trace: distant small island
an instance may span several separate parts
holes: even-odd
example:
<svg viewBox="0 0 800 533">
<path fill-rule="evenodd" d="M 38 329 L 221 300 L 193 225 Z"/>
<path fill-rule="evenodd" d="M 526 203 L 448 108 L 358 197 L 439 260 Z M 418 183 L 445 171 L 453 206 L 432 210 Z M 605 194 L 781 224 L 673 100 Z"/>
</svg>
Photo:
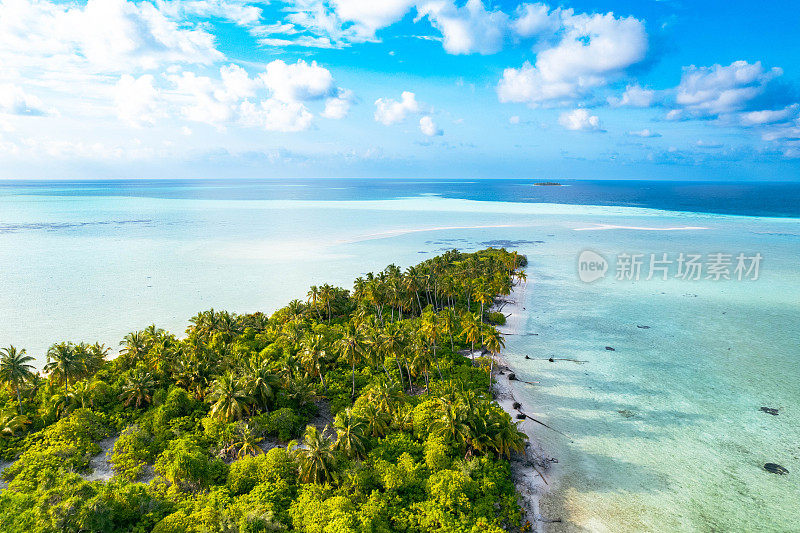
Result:
<svg viewBox="0 0 800 533">
<path fill-rule="evenodd" d="M 557 182 L 551 182 L 547 181 L 549 182 L 538 182 L 533 185 L 538 186 L 561 186 L 563 185 Z"/>
</svg>

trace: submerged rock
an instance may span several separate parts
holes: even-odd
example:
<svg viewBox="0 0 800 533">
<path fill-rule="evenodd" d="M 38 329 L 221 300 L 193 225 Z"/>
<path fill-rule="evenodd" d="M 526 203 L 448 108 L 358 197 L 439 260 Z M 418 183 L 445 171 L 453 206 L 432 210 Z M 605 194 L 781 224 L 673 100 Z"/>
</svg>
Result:
<svg viewBox="0 0 800 533">
<path fill-rule="evenodd" d="M 514 373 L 509 373 L 508 378 L 509 382 L 510 381 L 516 380 L 516 377 Z"/>
<path fill-rule="evenodd" d="M 524 413 L 520 413 L 516 415 L 516 418 L 520 420 L 523 420 L 527 418 L 527 414 L 526 416 Z"/>
<path fill-rule="evenodd" d="M 554 358 L 551 357 L 549 358 L 548 359 L 549 362 L 554 362 Z"/>
<path fill-rule="evenodd" d="M 521 404 L 518 402 L 514 402 L 513 404 L 513 408 L 519 410 L 521 408 Z"/>
<path fill-rule="evenodd" d="M 530 358 L 527 354 L 525 357 L 526 360 L 529 360 Z"/>
<path fill-rule="evenodd" d="M 779 413 L 777 408 L 773 408 L 761 406 L 760 409 L 763 412 L 770 414 L 776 417 Z"/>
<path fill-rule="evenodd" d="M 625 418 L 632 418 L 636 416 L 636 412 L 627 409 L 624 409 L 616 411 Z"/>
<path fill-rule="evenodd" d="M 766 463 L 763 468 L 769 472 L 774 473 L 780 475 L 784 475 L 788 474 L 788 470 L 784 467 L 775 463 Z"/>
</svg>

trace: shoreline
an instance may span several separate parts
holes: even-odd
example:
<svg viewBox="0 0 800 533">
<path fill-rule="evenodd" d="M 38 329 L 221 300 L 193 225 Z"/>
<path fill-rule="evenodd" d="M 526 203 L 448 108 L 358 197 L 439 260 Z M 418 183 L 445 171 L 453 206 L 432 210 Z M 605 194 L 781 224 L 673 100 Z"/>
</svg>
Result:
<svg viewBox="0 0 800 533">
<path fill-rule="evenodd" d="M 545 523 L 560 522 L 560 517 L 541 517 L 540 501 L 542 497 L 552 489 L 552 474 L 550 466 L 554 461 L 546 454 L 539 441 L 534 426 L 542 427 L 528 419 L 518 420 L 517 414 L 536 412 L 532 405 L 524 400 L 524 396 L 518 389 L 520 381 L 507 379 L 515 370 L 502 353 L 497 355 L 495 369 L 492 377 L 495 381 L 493 385 L 494 400 L 518 423 L 518 428 L 528 436 L 528 444 L 522 454 L 518 454 L 510 459 L 511 474 L 520 499 L 520 505 L 523 510 L 523 524 L 528 521 L 533 532 L 545 531 Z M 526 283 L 512 287 L 512 292 L 503 302 L 502 307 L 494 309 L 508 315 L 505 326 L 498 328 L 504 336 L 519 335 L 527 315 L 524 305 L 527 287 Z M 515 404 L 519 404 L 519 409 L 515 409 Z"/>
</svg>

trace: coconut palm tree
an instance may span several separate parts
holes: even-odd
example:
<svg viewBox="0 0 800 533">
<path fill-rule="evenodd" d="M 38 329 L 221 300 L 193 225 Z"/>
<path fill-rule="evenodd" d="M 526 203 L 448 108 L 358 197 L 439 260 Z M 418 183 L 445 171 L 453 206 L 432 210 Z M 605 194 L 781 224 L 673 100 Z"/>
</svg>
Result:
<svg viewBox="0 0 800 533">
<path fill-rule="evenodd" d="M 11 410 L 0 412 L 0 434 L 7 436 L 14 436 L 18 430 L 19 430 L 26 424 L 30 423 L 27 417 L 23 415 L 15 413 Z"/>
<path fill-rule="evenodd" d="M 211 411 L 211 416 L 228 422 L 241 419 L 248 411 L 248 403 L 250 399 L 245 389 L 239 380 L 230 374 L 224 374 L 217 379 L 213 384 L 210 399 L 213 403 Z"/>
<path fill-rule="evenodd" d="M 326 483 L 334 480 L 335 472 L 335 457 L 333 453 L 333 447 L 329 439 L 324 436 L 324 430 L 321 434 L 315 426 L 309 425 L 306 429 L 303 441 L 303 447 L 297 448 L 295 451 L 299 466 L 299 476 L 301 481 L 307 483 Z"/>
<path fill-rule="evenodd" d="M 75 345 L 70 342 L 62 342 L 51 346 L 48 350 L 47 355 L 47 364 L 43 367 L 44 372 L 49 374 L 51 378 L 55 378 L 58 382 L 63 382 L 65 387 L 65 395 L 69 393 L 69 382 L 71 378 L 77 377 L 82 366 L 76 355 Z"/>
<path fill-rule="evenodd" d="M 119 399 L 127 406 L 133 406 L 138 409 L 149 404 L 152 400 L 152 396 L 156 386 L 155 382 L 150 374 L 145 369 L 137 368 L 131 372 L 123 386 Z"/>
<path fill-rule="evenodd" d="M 249 369 L 247 376 L 247 386 L 250 396 L 258 407 L 266 412 L 270 403 L 274 399 L 276 391 L 278 387 L 278 378 L 270 370 L 266 360 L 257 369 Z"/>
<path fill-rule="evenodd" d="M 132 366 L 144 358 L 149 348 L 149 344 L 145 335 L 142 331 L 128 333 L 120 343 L 121 348 L 120 354 L 128 365 Z"/>
<path fill-rule="evenodd" d="M 325 379 L 325 373 L 326 343 L 322 334 L 312 334 L 305 337 L 301 344 L 301 356 L 304 365 L 309 374 L 320 379 L 325 390 L 327 393 L 327 383 Z"/>
<path fill-rule="evenodd" d="M 355 399 L 355 370 L 356 366 L 363 358 L 363 349 L 362 340 L 355 326 L 349 325 L 345 332 L 343 337 L 338 341 L 337 346 L 339 353 L 351 365 L 352 373 L 352 389 L 351 396 Z"/>
<path fill-rule="evenodd" d="M 491 354 L 491 361 L 489 373 L 489 386 L 491 390 L 492 373 L 495 357 L 505 346 L 504 339 L 498 330 L 493 327 L 488 327 L 485 336 L 485 343 L 487 348 Z"/>
<path fill-rule="evenodd" d="M 462 406 L 457 402 L 450 401 L 445 399 L 440 399 L 436 409 L 437 417 L 431 422 L 430 427 L 432 433 L 445 439 L 446 441 L 460 444 L 464 442 L 469 438 L 470 432 L 470 428 L 466 423 Z"/>
<path fill-rule="evenodd" d="M 480 341 L 481 333 L 481 328 L 477 318 L 471 313 L 465 313 L 462 318 L 462 332 L 465 337 L 466 342 L 470 342 L 471 350 L 472 363 L 474 366 L 474 350 L 475 352 L 474 344 Z"/>
<path fill-rule="evenodd" d="M 365 457 L 366 441 L 365 433 L 366 429 L 366 424 L 359 418 L 355 416 L 350 408 L 340 412 L 335 417 L 334 425 L 337 433 L 337 438 L 334 449 L 343 453 L 349 458 L 361 458 Z"/>
<path fill-rule="evenodd" d="M 21 415 L 22 409 L 20 387 L 34 377 L 34 366 L 28 363 L 35 361 L 33 357 L 26 355 L 26 349 L 19 350 L 12 345 L 6 348 L 0 349 L 0 381 L 10 385 L 15 391 L 18 401 L 18 408 Z"/>
</svg>

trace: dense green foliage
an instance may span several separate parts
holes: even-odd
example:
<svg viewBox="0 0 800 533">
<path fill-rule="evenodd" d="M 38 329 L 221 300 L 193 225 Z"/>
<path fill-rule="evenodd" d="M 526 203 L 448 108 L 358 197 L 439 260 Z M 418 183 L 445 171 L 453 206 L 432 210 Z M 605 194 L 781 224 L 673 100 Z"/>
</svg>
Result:
<svg viewBox="0 0 800 533">
<path fill-rule="evenodd" d="M 525 257 L 491 248 L 471 255 L 453 251 L 402 271 L 396 265 L 356 280 L 352 292 L 327 285 L 311 288 L 306 303 L 295 300 L 269 317 L 259 313 L 241 316 L 212 310 L 194 316 L 183 340 L 154 326 L 124 337 L 119 357 L 107 361 L 104 346 L 63 342 L 49 348 L 44 378 L 35 373 L 25 352 L 11 347 L 0 352 L 0 455 L 13 463 L 2 473 L 9 486 L 0 493 L 0 531 L 250 532 L 292 530 L 313 532 L 400 531 L 490 532 L 519 527 L 520 513 L 506 458 L 523 448 L 525 438 L 508 415 L 492 400 L 489 387 L 493 357 L 503 346 L 502 337 L 491 324 L 500 320 L 488 311 L 497 295 L 509 294 L 514 283 L 524 278 Z M 108 456 L 115 472 L 111 480 L 87 480 L 103 443 L 117 436 Z M 490 357 L 458 354 L 465 347 L 483 350 Z"/>
</svg>

